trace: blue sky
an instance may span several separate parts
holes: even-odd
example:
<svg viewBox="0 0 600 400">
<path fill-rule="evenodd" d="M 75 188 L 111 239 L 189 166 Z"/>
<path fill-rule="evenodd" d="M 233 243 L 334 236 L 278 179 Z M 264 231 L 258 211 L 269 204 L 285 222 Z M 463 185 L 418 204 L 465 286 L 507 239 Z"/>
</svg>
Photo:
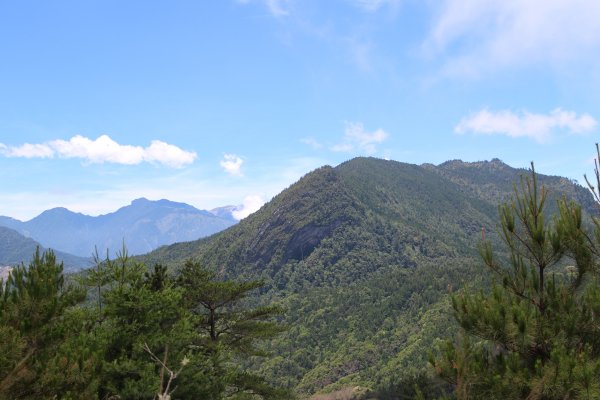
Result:
<svg viewBox="0 0 600 400">
<path fill-rule="evenodd" d="M 451 159 L 473 161 L 499 158 L 515 167 L 527 167 L 532 160 L 540 172 L 582 180 L 583 173 L 592 174 L 595 141 L 599 139 L 600 98 L 600 2 L 585 0 L 326 0 L 102 1 L 36 1 L 0 2 L 0 171 L 3 189 L 0 193 L 0 214 L 28 220 L 48 208 L 59 206 L 94 215 L 110 212 L 138 197 L 184 201 L 204 210 L 227 204 L 246 204 L 244 216 L 311 170 L 325 164 L 334 165 L 356 156 L 366 155 L 413 163 L 439 163 Z"/>
</svg>

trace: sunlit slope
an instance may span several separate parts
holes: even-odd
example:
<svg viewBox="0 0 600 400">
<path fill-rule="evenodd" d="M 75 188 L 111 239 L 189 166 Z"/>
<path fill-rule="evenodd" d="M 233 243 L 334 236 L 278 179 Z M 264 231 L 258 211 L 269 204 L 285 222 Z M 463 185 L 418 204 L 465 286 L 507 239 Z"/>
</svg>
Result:
<svg viewBox="0 0 600 400">
<path fill-rule="evenodd" d="M 420 166 L 371 158 L 357 158 L 335 167 L 323 167 L 310 173 L 237 225 L 208 239 L 160 248 L 145 257 L 146 262 L 163 262 L 176 267 L 189 258 L 199 259 L 202 263 L 221 272 L 224 277 L 266 279 L 267 285 L 254 301 L 279 301 L 288 309 L 282 320 L 290 329 L 267 346 L 274 356 L 261 365 L 253 365 L 279 383 L 307 393 L 350 385 L 377 387 L 406 377 L 426 367 L 426 359 L 437 338 L 449 335 L 454 327 L 448 308 L 447 293 L 467 285 L 476 286 L 481 284 L 483 274 L 476 247 L 484 231 L 487 237 L 497 241 L 496 226 L 498 199 L 510 198 L 513 183 L 526 171 L 514 169 L 498 161 L 458 165 L 450 172 L 445 164 Z M 555 198 L 564 194 L 594 204 L 586 190 L 563 178 L 540 176 Z"/>
</svg>

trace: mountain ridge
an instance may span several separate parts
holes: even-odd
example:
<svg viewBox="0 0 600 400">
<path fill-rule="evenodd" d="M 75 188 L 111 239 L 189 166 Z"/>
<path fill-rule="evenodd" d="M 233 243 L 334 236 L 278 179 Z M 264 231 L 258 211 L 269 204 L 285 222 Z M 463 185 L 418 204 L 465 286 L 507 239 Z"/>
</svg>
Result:
<svg viewBox="0 0 600 400">
<path fill-rule="evenodd" d="M 35 251 L 39 248 L 40 252 L 48 250 L 34 240 L 24 236 L 15 230 L 4 226 L 0 226 L 0 266 L 14 266 L 22 263 L 28 265 Z M 59 251 L 54 251 L 58 261 L 64 263 L 64 268 L 65 272 L 75 272 L 79 270 L 84 269 L 92 265 L 91 258 L 80 257 Z"/>
<path fill-rule="evenodd" d="M 334 390 L 347 386 L 367 386 L 395 384 L 388 379 L 409 377 L 425 368 L 428 354 L 438 337 L 448 337 L 455 328 L 449 309 L 448 291 L 482 284 L 486 280 L 476 246 L 483 232 L 495 243 L 500 243 L 497 228 L 498 203 L 511 197 L 513 186 L 527 170 L 513 168 L 499 160 L 476 163 L 453 162 L 422 166 L 359 156 L 335 167 L 325 166 L 314 170 L 276 196 L 259 210 L 236 225 L 205 239 L 162 247 L 140 258 L 148 263 L 160 262 L 176 268 L 189 258 L 196 259 L 225 278 L 265 280 L 266 285 L 254 300 L 259 303 L 280 302 L 289 312 L 282 318 L 290 330 L 266 346 L 275 356 L 265 363 L 250 365 L 269 376 L 273 382 L 291 387 L 303 394 Z M 537 179 L 550 190 L 550 201 L 565 196 L 582 202 L 587 213 L 594 212 L 590 191 L 566 179 L 539 174 Z"/>
<path fill-rule="evenodd" d="M 200 210 L 190 205 L 163 199 L 154 201 L 143 198 L 139 198 L 113 212 L 97 216 L 91 216 L 71 211 L 63 207 L 57 207 L 44 211 L 37 216 L 25 222 L 8 217 L 0 217 L 0 225 L 10 228 L 41 243 L 44 247 L 49 247 L 84 257 L 93 254 L 96 247 L 101 253 L 107 249 L 113 254 L 121 248 L 124 241 L 131 254 L 141 254 L 165 244 L 196 239 L 213 234 L 234 224 L 236 220 L 219 216 L 204 210 Z"/>
</svg>

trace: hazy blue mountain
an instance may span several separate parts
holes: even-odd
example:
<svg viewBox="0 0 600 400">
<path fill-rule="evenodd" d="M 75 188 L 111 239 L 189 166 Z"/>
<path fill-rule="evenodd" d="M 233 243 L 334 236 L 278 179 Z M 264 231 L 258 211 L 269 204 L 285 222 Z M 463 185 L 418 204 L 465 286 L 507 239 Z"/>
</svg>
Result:
<svg viewBox="0 0 600 400">
<path fill-rule="evenodd" d="M 14 229 L 18 229 L 22 222 L 16 219 L 10 217 L 4 216 L 0 216 L 0 226 L 6 227 Z"/>
<path fill-rule="evenodd" d="M 33 239 L 26 237 L 14 230 L 9 228 L 0 226 L 0 266 L 14 266 L 23 263 L 27 265 L 31 258 L 38 246 L 42 252 L 46 249 Z M 91 266 L 91 259 L 76 256 L 59 251 L 55 251 L 58 260 L 64 262 L 64 268 L 66 272 L 72 272 Z"/>
<path fill-rule="evenodd" d="M 238 220 L 234 217 L 233 212 L 237 211 L 241 208 L 239 206 L 235 206 L 229 205 L 230 206 L 226 206 L 215 208 L 208 211 L 211 213 L 219 217 L 235 222 Z"/>
<path fill-rule="evenodd" d="M 112 213 L 94 217 L 70 211 L 65 208 L 56 208 L 45 211 L 29 221 L 23 222 L 7 217 L 0 217 L 0 226 L 9 227 L 39 242 L 45 246 L 81 256 L 90 256 L 96 246 L 102 255 L 108 249 L 113 253 L 121 248 L 124 240 L 130 254 L 141 254 L 152 250 L 162 245 L 193 240 L 214 234 L 236 223 L 234 219 L 216 215 L 207 211 L 197 209 L 187 204 L 165 200 L 151 201 L 144 198 L 140 198 Z"/>
<path fill-rule="evenodd" d="M 452 161 L 438 165 L 416 165 L 370 158 L 356 158 L 334 168 L 326 166 L 311 172 L 236 225 L 210 238 L 162 247 L 142 257 L 148 263 L 161 262 L 176 268 L 190 257 L 228 277 L 239 279 L 262 278 L 268 283 L 253 301 L 260 302 L 280 302 L 286 310 L 282 320 L 290 329 L 266 346 L 272 356 L 266 363 L 250 366 L 260 370 L 274 381 L 304 394 L 358 386 L 370 388 L 393 386 L 427 368 L 427 356 L 438 338 L 450 336 L 455 327 L 449 308 L 448 293 L 466 286 L 482 287 L 487 277 L 476 248 L 484 229 L 488 238 L 499 244 L 497 228 L 499 202 L 510 198 L 515 183 L 529 171 L 510 167 L 498 160 L 475 163 Z M 549 204 L 564 195 L 580 202 L 588 212 L 594 212 L 594 203 L 588 190 L 565 178 L 540 175 L 538 180 L 550 190 Z"/>
</svg>

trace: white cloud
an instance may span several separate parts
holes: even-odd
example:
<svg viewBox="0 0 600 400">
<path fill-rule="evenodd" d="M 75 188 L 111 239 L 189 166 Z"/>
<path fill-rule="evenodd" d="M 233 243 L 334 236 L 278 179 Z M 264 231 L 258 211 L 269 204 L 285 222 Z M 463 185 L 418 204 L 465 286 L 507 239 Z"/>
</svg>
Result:
<svg viewBox="0 0 600 400">
<path fill-rule="evenodd" d="M 566 111 L 558 108 L 547 114 L 537 114 L 526 111 L 518 113 L 507 110 L 496 111 L 482 110 L 462 119 L 455 128 L 455 132 L 461 134 L 469 132 L 480 135 L 492 135 L 499 134 L 511 137 L 528 137 L 542 143 L 550 139 L 555 130 L 564 130 L 572 134 L 578 134 L 587 133 L 594 130 L 597 124 L 596 120 L 588 114 L 582 114 L 578 116 L 574 111 Z"/>
<path fill-rule="evenodd" d="M 366 132 L 362 123 L 356 123 L 350 122 L 346 124 L 345 133 L 343 142 L 333 146 L 331 149 L 337 152 L 351 152 L 357 150 L 365 153 L 370 156 L 376 152 L 376 145 L 386 140 L 389 135 L 382 129 L 378 129 L 372 132 Z"/>
<path fill-rule="evenodd" d="M 157 140 L 152 141 L 150 146 L 145 148 L 140 146 L 122 145 L 114 141 L 107 135 L 103 135 L 94 140 L 77 135 L 67 141 L 59 139 L 40 144 L 32 144 L 26 143 L 20 146 L 8 146 L 0 143 L 0 154 L 9 157 L 40 158 L 52 158 L 56 156 L 62 158 L 78 158 L 90 163 L 112 163 L 130 165 L 139 164 L 143 162 L 157 163 L 175 168 L 179 168 L 192 163 L 197 156 L 195 152 L 190 152 L 183 150 L 176 146 Z"/>
<path fill-rule="evenodd" d="M 63 140 L 55 140 L 48 143 L 59 156 L 66 158 L 79 158 L 84 159 L 92 163 L 97 163 L 108 162 L 112 163 L 132 165 L 142 163 L 144 156 L 144 149 L 138 146 L 122 145 L 116 142 L 106 135 L 103 135 L 94 140 L 78 135 L 67 141 Z"/>
<path fill-rule="evenodd" d="M 224 159 L 219 162 L 221 166 L 228 174 L 236 176 L 242 176 L 241 167 L 244 161 L 239 157 L 233 154 L 225 154 Z"/>
<path fill-rule="evenodd" d="M 153 140 L 150 146 L 145 149 L 144 154 L 144 161 L 151 162 L 161 163 L 171 167 L 178 168 L 182 167 L 193 162 L 198 155 L 194 152 L 186 151 L 174 145 L 157 140 Z"/>
<path fill-rule="evenodd" d="M 242 206 L 232 212 L 233 217 L 240 220 L 246 217 L 260 209 L 265 202 L 261 196 L 257 195 L 247 195 L 244 199 Z"/>
<path fill-rule="evenodd" d="M 445 0 L 442 4 L 434 2 L 440 11 L 434 19 L 434 24 L 424 44 L 425 51 L 433 56 L 447 55 L 444 68 L 448 74 L 477 74 L 488 69 L 548 62 L 560 64 L 588 59 L 595 63 L 597 52 L 600 48 L 600 2 L 585 0 Z"/>
<path fill-rule="evenodd" d="M 45 144 L 32 144 L 26 143 L 20 146 L 16 147 L 10 147 L 0 143 L 0 154 L 3 154 L 9 157 L 37 158 L 49 158 L 53 157 L 54 153 L 53 149 L 49 146 Z"/>
</svg>

